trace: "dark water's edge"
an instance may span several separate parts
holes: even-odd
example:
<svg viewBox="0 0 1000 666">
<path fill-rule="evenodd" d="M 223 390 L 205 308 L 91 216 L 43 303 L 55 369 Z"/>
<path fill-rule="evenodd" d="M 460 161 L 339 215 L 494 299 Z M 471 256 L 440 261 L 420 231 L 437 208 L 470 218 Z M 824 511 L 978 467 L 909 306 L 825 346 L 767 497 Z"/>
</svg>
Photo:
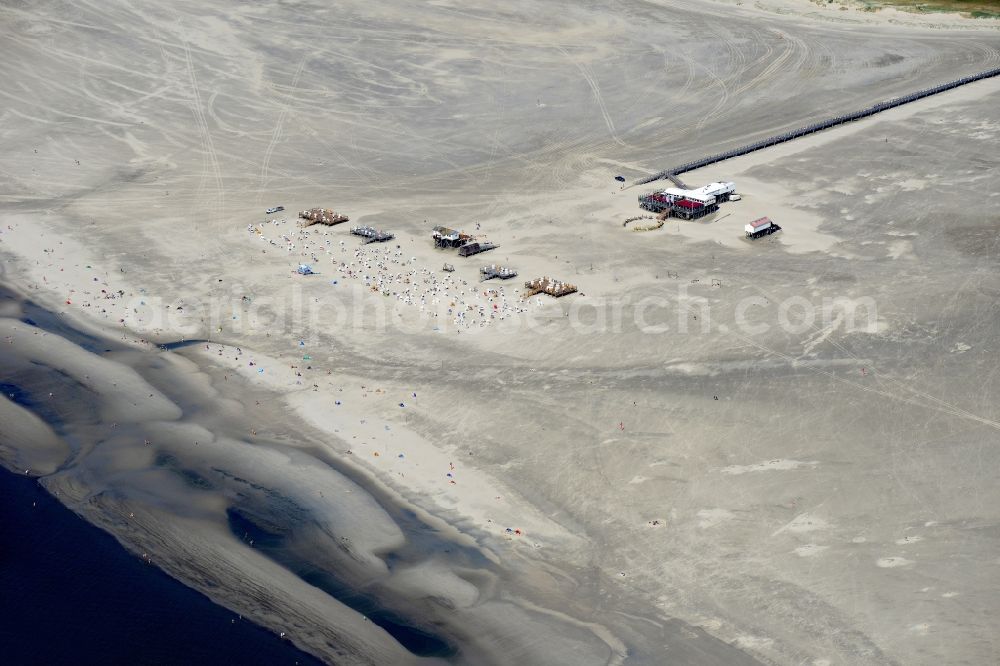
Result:
<svg viewBox="0 0 1000 666">
<path fill-rule="evenodd" d="M 4 511 L 15 511 L 5 502 L 8 496 L 38 512 L 44 504 L 53 502 L 64 514 L 53 508 L 40 524 L 60 548 L 39 558 L 27 550 L 18 553 L 16 572 L 8 572 L 5 554 L 19 529 L 39 529 L 33 520 L 38 514 L 0 516 L 6 524 L 0 530 L 0 583 L 13 578 L 22 582 L 17 595 L 29 611 L 23 624 L 20 621 L 0 627 L 0 645 L 11 642 L 5 639 L 21 635 L 17 659 L 12 662 L 0 646 L 1 663 L 201 663 L 222 654 L 233 663 L 321 663 L 252 623 L 246 622 L 197 592 L 131 555 L 111 536 L 61 505 L 34 480 L 3 470 Z M 257 550 L 305 581 L 355 610 L 386 631 L 414 656 L 456 658 L 460 649 L 445 635 L 420 625 L 401 607 L 394 609 L 401 601 L 364 592 L 330 572 L 318 573 L 315 564 L 297 560 L 284 543 L 265 549 L 266 539 L 257 538 Z M 63 413 L 68 404 L 84 404 L 80 387 L 64 374 L 40 364 L 32 364 L 26 372 L 11 374 L 0 368 L 0 388 L 3 396 L 33 413 L 61 434 L 70 424 Z M 116 572 L 103 566 L 102 561 L 124 558 L 133 568 L 127 572 L 127 589 L 141 587 L 130 580 L 148 574 L 152 580 L 142 582 L 152 588 L 146 592 L 153 598 L 159 591 L 159 585 L 178 586 L 165 602 L 173 609 L 184 605 L 184 592 L 201 602 L 162 622 L 178 624 L 167 631 L 179 630 L 166 644 L 188 642 L 192 651 L 179 650 L 176 658 L 164 659 L 156 644 L 149 660 L 137 657 L 144 643 L 130 640 L 136 634 L 149 633 L 145 625 L 133 627 L 129 618 L 150 619 L 143 597 L 124 594 L 119 599 L 115 590 Z M 17 303 L 21 321 L 39 332 L 51 333 L 99 356 L 128 351 L 119 342 L 82 332 L 66 320 L 0 284 L 0 303 Z M 386 496 L 375 497 L 389 513 L 400 518 L 408 543 L 385 555 L 390 565 L 427 556 L 413 551 L 445 552 L 464 563 L 486 563 L 475 551 L 444 540 L 403 508 L 393 506 Z M 224 647 L 232 652 L 201 653 L 223 640 L 211 632 L 186 634 L 181 623 L 215 625 L 221 616 L 229 626 L 233 617 L 276 643 L 270 650 L 258 650 L 251 641 Z M 89 563 L 81 568 L 81 581 L 53 575 L 60 559 L 85 554 Z M 185 411 L 198 412 L 205 405 L 195 404 L 182 390 L 172 386 L 159 387 Z M 48 643 L 58 634 L 66 653 L 40 654 L 35 660 L 30 647 L 38 641 Z M 112 650 L 114 643 L 103 639 L 93 645 L 89 639 L 128 630 L 120 652 Z M 159 344 L 160 351 L 180 351 L 203 340 L 186 340 Z M 49 615 L 59 618 L 51 638 L 38 632 L 52 625 L 44 620 Z M 110 603 L 122 606 L 104 611 L 100 600 L 109 585 Z M 249 520 L 241 520 L 237 536 L 257 529 Z M 51 389 L 61 397 L 57 409 L 52 401 L 41 399 Z M 1 618 L 18 613 L 18 608 L 0 604 Z M 116 358 L 143 375 L 144 364 Z M 73 588 L 66 597 L 81 597 L 64 606 L 63 586 Z M 0 587 L 0 595 L 10 602 L 7 587 Z M 86 613 L 72 613 L 74 605 L 89 609 Z M 64 533 L 73 534 L 70 543 L 62 543 Z M 349 479 L 350 472 L 331 465 Z M 104 557 L 109 549 L 121 555 Z"/>
<path fill-rule="evenodd" d="M 66 664 L 188 665 L 213 663 L 317 666 L 322 663 L 272 633 L 244 619 L 129 553 L 110 535 L 83 520 L 44 490 L 35 479 L 0 469 L 0 623 L 0 661 L 16 666 Z"/>
<path fill-rule="evenodd" d="M 318 569 L 308 560 L 297 556 L 293 550 L 288 548 L 282 535 L 269 533 L 250 518 L 242 514 L 239 509 L 231 508 L 227 513 L 231 530 L 236 535 L 252 539 L 257 550 L 265 553 L 272 559 L 296 574 L 306 582 L 335 598 L 340 602 L 367 617 L 371 622 L 384 629 L 406 649 L 418 656 L 452 658 L 460 651 L 445 638 L 419 628 L 403 617 L 382 605 L 376 597 L 359 591 L 333 574 Z"/>
</svg>

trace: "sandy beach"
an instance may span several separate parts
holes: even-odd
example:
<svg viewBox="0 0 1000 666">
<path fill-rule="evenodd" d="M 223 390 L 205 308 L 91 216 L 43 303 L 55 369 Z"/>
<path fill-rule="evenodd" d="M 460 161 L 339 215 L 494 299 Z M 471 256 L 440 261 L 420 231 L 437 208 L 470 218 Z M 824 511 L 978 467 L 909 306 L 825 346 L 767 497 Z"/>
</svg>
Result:
<svg viewBox="0 0 1000 666">
<path fill-rule="evenodd" d="M 173 576 L 331 664 L 902 664 L 989 663 L 997 659 L 999 494 L 991 475 L 1000 442 L 997 396 L 1000 79 L 988 79 L 785 144 L 681 175 L 692 186 L 732 180 L 741 196 L 705 218 L 634 232 L 640 194 L 671 183 L 630 184 L 649 173 L 999 65 L 1000 20 L 828 7 L 798 0 L 756 2 L 554 3 L 305 4 L 180 3 L 168 9 L 139 3 L 19 5 L 1 8 L 0 239 L 4 290 L 0 303 L 0 465 L 38 480 L 64 504 Z M 470 258 L 434 246 L 430 230 L 441 224 L 499 246 Z M 527 293 L 525 281 L 545 276 L 573 284 L 577 292 L 561 298 Z M 297 211 L 325 207 L 351 216 L 344 224 L 302 226 Z M 782 227 L 775 235 L 749 241 L 743 225 L 767 215 Z M 349 230 L 359 224 L 391 231 L 392 241 L 365 244 Z M 512 266 L 517 278 L 480 280 L 485 265 Z"/>
</svg>

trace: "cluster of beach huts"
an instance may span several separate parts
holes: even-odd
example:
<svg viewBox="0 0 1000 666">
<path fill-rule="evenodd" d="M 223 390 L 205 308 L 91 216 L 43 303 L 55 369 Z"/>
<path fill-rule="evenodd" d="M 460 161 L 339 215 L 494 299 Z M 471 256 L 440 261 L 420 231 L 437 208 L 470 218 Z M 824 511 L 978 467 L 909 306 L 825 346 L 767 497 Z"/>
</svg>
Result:
<svg viewBox="0 0 1000 666">
<path fill-rule="evenodd" d="M 483 240 L 477 240 L 474 235 L 450 228 L 436 225 L 431 232 L 436 247 L 450 249 L 458 248 L 458 256 L 467 257 L 497 248 L 496 244 Z M 524 299 L 539 293 L 545 293 L 556 297 L 560 297 L 577 291 L 576 286 L 546 277 L 542 277 L 525 283 L 526 292 Z M 493 264 L 481 268 L 480 273 L 482 280 L 497 278 L 506 280 L 517 276 L 517 271 L 511 267 Z"/>
<path fill-rule="evenodd" d="M 442 226 L 435 226 L 432 231 L 432 238 L 437 248 L 457 249 L 459 257 L 467 257 L 498 248 L 496 244 L 461 231 Z M 577 286 L 546 276 L 525 282 L 525 298 L 542 293 L 560 297 L 577 291 Z M 327 208 L 312 208 L 298 212 L 301 228 L 317 224 L 333 226 L 349 221 L 349 216 Z M 350 233 L 363 239 L 364 244 L 376 242 L 386 242 L 396 237 L 391 232 L 366 225 L 351 227 Z M 510 266 L 491 264 L 480 268 L 480 279 L 484 281 L 494 279 L 507 280 L 516 277 L 519 273 Z M 308 264 L 301 264 L 297 270 L 300 275 L 311 275 L 315 273 Z M 267 216 L 285 209 L 283 205 L 267 209 Z M 453 265 L 446 263 L 443 271 L 452 273 L 455 269 Z"/>
</svg>

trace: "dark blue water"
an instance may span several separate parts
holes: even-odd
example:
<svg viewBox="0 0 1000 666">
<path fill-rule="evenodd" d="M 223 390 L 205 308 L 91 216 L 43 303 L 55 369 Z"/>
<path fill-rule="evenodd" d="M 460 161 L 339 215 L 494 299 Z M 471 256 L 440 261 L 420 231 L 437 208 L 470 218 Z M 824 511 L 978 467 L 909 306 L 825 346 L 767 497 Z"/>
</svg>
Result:
<svg viewBox="0 0 1000 666">
<path fill-rule="evenodd" d="M 455 657 L 459 650 L 442 637 L 413 625 L 404 617 L 381 605 L 379 600 L 370 594 L 362 593 L 352 588 L 329 572 L 320 570 L 313 562 L 298 558 L 293 551 L 285 547 L 285 535 L 269 532 L 236 509 L 226 510 L 232 533 L 239 537 L 253 540 L 254 547 L 297 574 L 306 582 L 322 590 L 347 606 L 365 615 L 371 622 L 384 629 L 404 647 L 415 655 L 427 657 Z"/>
<path fill-rule="evenodd" d="M 81 519 L 54 499 L 32 479 L 0 469 L 0 663 L 11 666 L 102 665 L 185 665 L 214 664 L 319 666 L 320 662 L 272 633 L 246 621 L 127 552 L 109 535 Z"/>
</svg>

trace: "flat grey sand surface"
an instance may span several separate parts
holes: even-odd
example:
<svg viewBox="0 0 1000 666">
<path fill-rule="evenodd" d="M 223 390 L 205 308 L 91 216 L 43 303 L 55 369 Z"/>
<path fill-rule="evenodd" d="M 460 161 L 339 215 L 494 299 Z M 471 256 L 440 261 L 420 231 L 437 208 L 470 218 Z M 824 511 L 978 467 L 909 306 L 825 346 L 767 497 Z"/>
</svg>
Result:
<svg viewBox="0 0 1000 666">
<path fill-rule="evenodd" d="M 227 3 L 10 3 L 0 10 L 0 250 L 11 295 L 2 305 L 2 380 L 32 397 L 0 403 L 0 461 L 37 476 L 69 506 L 185 582 L 333 663 L 705 664 L 990 663 L 997 660 L 997 404 L 1000 82 L 986 80 L 840 128 L 683 175 L 686 182 L 735 181 L 743 199 L 704 219 L 637 233 L 624 226 L 643 190 L 617 183 L 884 99 L 998 66 L 1000 39 L 996 21 L 837 9 L 794 0 L 756 3 Z M 457 228 L 500 246 L 472 259 L 432 247 L 432 225 Z M 578 286 L 573 296 L 524 298 L 524 281 L 546 275 Z M 347 225 L 299 228 L 295 212 L 320 205 L 351 215 Z M 348 230 L 355 223 L 390 230 L 395 240 L 363 246 Z M 766 214 L 783 231 L 751 243 L 742 226 Z M 511 264 L 518 279 L 479 283 L 483 263 Z"/>
</svg>

